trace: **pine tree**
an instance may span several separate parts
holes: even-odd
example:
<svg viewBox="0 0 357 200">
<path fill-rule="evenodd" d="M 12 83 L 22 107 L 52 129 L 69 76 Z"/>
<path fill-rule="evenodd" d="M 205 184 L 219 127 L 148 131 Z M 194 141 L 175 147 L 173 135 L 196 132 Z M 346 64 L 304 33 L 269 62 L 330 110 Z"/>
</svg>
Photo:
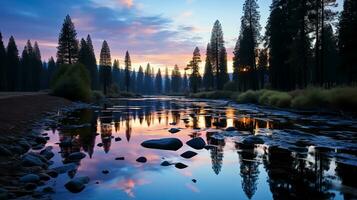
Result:
<svg viewBox="0 0 357 200">
<path fill-rule="evenodd" d="M 160 68 L 159 68 L 155 78 L 155 85 L 156 91 L 158 94 L 162 94 L 162 79 L 161 72 Z"/>
<path fill-rule="evenodd" d="M 184 93 L 188 92 L 188 87 L 189 83 L 188 78 L 186 71 L 185 70 L 182 82 L 182 89 Z"/>
<path fill-rule="evenodd" d="M 211 58 L 212 54 L 211 49 L 211 45 L 209 43 L 207 44 L 206 55 L 205 66 L 203 80 L 204 86 L 206 90 L 212 90 L 214 87 L 214 76 L 212 66 L 212 60 Z"/>
<path fill-rule="evenodd" d="M 87 35 L 86 42 L 86 43 L 88 50 L 88 54 L 89 52 L 87 59 L 86 66 L 90 73 L 91 79 L 91 88 L 94 89 L 98 89 L 98 69 L 96 59 L 92 42 L 90 35 Z"/>
<path fill-rule="evenodd" d="M 322 43 L 324 47 L 324 53 L 323 57 L 324 69 L 323 79 L 326 86 L 327 87 L 329 88 L 336 85 L 336 84 L 341 82 L 340 77 L 344 76 L 339 72 L 337 67 L 340 65 L 340 58 L 338 52 L 337 41 L 337 37 L 334 35 L 332 25 L 325 25 L 325 27 L 324 34 L 322 39 Z"/>
<path fill-rule="evenodd" d="M 115 59 L 114 58 L 113 64 L 112 71 L 113 69 L 112 74 L 112 78 L 113 84 L 114 84 L 119 87 L 120 83 L 120 73 L 119 60 Z"/>
<path fill-rule="evenodd" d="M 174 93 L 179 93 L 181 90 L 181 74 L 179 70 L 178 65 L 175 65 L 171 75 L 172 80 L 171 81 L 171 91 Z"/>
<path fill-rule="evenodd" d="M 35 41 L 33 49 L 34 56 L 33 59 L 34 66 L 33 81 L 33 90 L 36 91 L 40 90 L 41 88 L 41 77 L 43 65 L 41 58 L 41 55 L 39 47 L 37 42 Z"/>
<path fill-rule="evenodd" d="M 6 56 L 6 52 L 4 44 L 2 39 L 2 35 L 0 31 L 0 91 L 5 91 L 7 88 L 7 71 Z"/>
<path fill-rule="evenodd" d="M 111 79 L 111 64 L 112 66 L 111 60 L 111 56 L 109 47 L 106 41 L 104 39 L 102 46 L 102 48 L 100 54 L 100 82 L 103 89 L 104 94 L 107 95 L 107 91 L 108 89 L 111 85 L 112 80 Z"/>
<path fill-rule="evenodd" d="M 347 73 L 347 83 L 350 84 L 357 81 L 357 69 L 355 59 L 357 52 L 356 46 L 357 46 L 357 2 L 354 0 L 344 0 L 343 10 L 340 17 L 339 28 L 339 46 L 342 62 L 343 67 Z"/>
<path fill-rule="evenodd" d="M 140 65 L 137 76 L 136 82 L 137 88 L 137 92 L 139 93 L 143 93 L 145 92 L 144 87 L 145 89 L 144 78 L 144 74 L 142 66 Z"/>
<path fill-rule="evenodd" d="M 72 64 L 77 62 L 78 58 L 78 47 L 77 34 L 73 23 L 69 15 L 67 15 L 64 21 L 59 37 L 57 51 L 57 63 L 60 64 Z"/>
<path fill-rule="evenodd" d="M 152 73 L 151 68 L 149 63 L 148 63 L 145 71 L 144 78 L 145 88 L 144 86 L 145 90 L 144 93 L 147 94 L 152 94 Z"/>
<path fill-rule="evenodd" d="M 50 57 L 49 61 L 48 62 L 48 73 L 49 85 L 51 85 L 53 77 L 57 70 L 57 67 L 53 57 Z"/>
<path fill-rule="evenodd" d="M 136 69 L 133 69 L 130 77 L 130 84 L 131 82 L 130 87 L 130 89 L 132 92 L 136 92 L 137 90 L 136 80 L 137 78 L 137 74 L 135 70 Z"/>
<path fill-rule="evenodd" d="M 20 66 L 19 55 L 15 40 L 13 36 L 11 36 L 8 43 L 6 51 L 7 53 L 7 81 L 8 91 L 17 91 L 21 89 L 21 75 Z"/>
<path fill-rule="evenodd" d="M 213 70 L 216 77 L 215 79 L 216 89 L 218 90 L 222 89 L 227 80 L 228 74 L 227 75 L 226 50 L 224 44 L 223 34 L 221 25 L 219 21 L 217 20 L 214 24 L 212 31 L 210 44 L 211 46 L 211 61 Z"/>
<path fill-rule="evenodd" d="M 125 87 L 127 92 L 129 91 L 130 85 L 130 77 L 131 65 L 131 61 L 130 56 L 128 51 L 127 50 L 125 57 L 125 73 L 124 71 L 125 75 Z"/>
<path fill-rule="evenodd" d="M 35 71 L 34 68 L 34 61 L 33 63 L 34 57 L 33 48 L 30 40 L 28 40 L 26 44 L 22 53 L 20 64 L 22 73 L 21 82 L 22 86 L 22 90 L 27 91 L 32 91 L 34 86 L 33 85 L 33 80 Z"/>
<path fill-rule="evenodd" d="M 241 19 L 241 27 L 239 39 L 237 42 L 236 47 L 234 52 L 235 64 L 238 63 L 237 59 L 239 59 L 239 65 L 234 67 L 236 72 L 238 71 L 239 80 L 242 82 L 238 85 L 248 85 L 242 90 L 251 89 L 258 89 L 257 85 L 258 81 L 257 74 L 256 59 L 257 55 L 256 54 L 258 45 L 258 41 L 260 37 L 260 33 L 261 27 L 259 23 L 260 17 L 258 10 L 259 7 L 256 0 L 246 0 L 243 7 L 243 12 L 244 14 Z"/>
<path fill-rule="evenodd" d="M 168 69 L 166 66 L 165 73 L 165 93 L 168 94 L 171 92 L 171 82 L 168 70 Z"/>
<path fill-rule="evenodd" d="M 201 62 L 201 60 L 200 51 L 198 47 L 196 47 L 193 53 L 193 57 L 189 64 L 188 63 L 187 68 L 192 70 L 192 72 L 190 76 L 190 84 L 191 92 L 196 93 L 197 93 L 198 90 L 200 86 L 200 82 L 201 78 L 199 71 L 199 65 Z"/>
<path fill-rule="evenodd" d="M 266 79 L 268 71 L 268 53 L 267 49 L 262 49 L 259 51 L 258 62 L 257 70 L 258 76 L 258 88 L 261 89 L 265 87 Z"/>
</svg>

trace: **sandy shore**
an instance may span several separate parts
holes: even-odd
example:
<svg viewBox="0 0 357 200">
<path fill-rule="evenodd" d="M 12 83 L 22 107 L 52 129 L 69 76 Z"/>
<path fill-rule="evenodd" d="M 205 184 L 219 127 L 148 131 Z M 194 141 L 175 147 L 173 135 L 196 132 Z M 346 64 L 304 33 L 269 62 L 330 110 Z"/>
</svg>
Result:
<svg viewBox="0 0 357 200">
<path fill-rule="evenodd" d="M 0 134 L 16 134 L 25 132 L 29 128 L 30 128 L 34 121 L 40 118 L 42 114 L 48 112 L 53 111 L 61 107 L 69 105 L 71 101 L 58 97 L 51 96 L 44 93 L 0 93 Z"/>
</svg>

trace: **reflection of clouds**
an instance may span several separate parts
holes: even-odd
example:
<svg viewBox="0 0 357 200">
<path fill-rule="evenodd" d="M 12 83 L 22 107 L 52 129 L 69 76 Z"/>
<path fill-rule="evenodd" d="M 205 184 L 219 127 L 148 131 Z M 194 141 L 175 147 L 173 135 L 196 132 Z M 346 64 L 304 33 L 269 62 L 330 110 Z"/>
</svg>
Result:
<svg viewBox="0 0 357 200">
<path fill-rule="evenodd" d="M 190 190 L 193 192 L 197 193 L 201 192 L 200 191 L 196 186 L 191 183 L 187 183 L 185 186 Z"/>
<path fill-rule="evenodd" d="M 150 184 L 151 182 L 145 179 L 135 179 L 130 178 L 126 179 L 123 179 L 113 185 L 112 187 L 116 188 L 120 188 L 122 190 L 129 196 L 133 198 L 135 197 L 134 190 L 136 186 L 142 186 L 140 185 Z"/>
</svg>

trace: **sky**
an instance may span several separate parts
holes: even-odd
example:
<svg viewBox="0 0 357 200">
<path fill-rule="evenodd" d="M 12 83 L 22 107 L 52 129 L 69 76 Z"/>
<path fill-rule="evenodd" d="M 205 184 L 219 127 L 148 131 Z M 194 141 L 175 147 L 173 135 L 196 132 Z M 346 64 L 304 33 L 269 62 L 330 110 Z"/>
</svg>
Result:
<svg viewBox="0 0 357 200">
<path fill-rule="evenodd" d="M 155 68 L 169 67 L 171 69 L 176 63 L 182 70 L 192 57 L 192 52 L 196 46 L 200 48 L 203 61 L 205 56 L 205 50 L 210 37 L 213 24 L 217 19 L 221 22 L 224 34 L 225 43 L 228 53 L 228 61 L 229 71 L 231 71 L 233 49 L 237 40 L 240 27 L 240 21 L 244 0 L 0 0 L 0 31 L 3 35 L 3 39 L 6 44 L 9 37 L 13 34 L 17 43 L 20 55 L 27 40 L 38 41 L 43 60 L 47 60 L 51 55 L 55 58 L 59 32 L 66 14 L 70 15 L 77 31 L 78 40 L 91 34 L 97 59 L 98 60 L 103 39 L 107 41 L 111 50 L 112 59 L 119 59 L 122 67 L 125 53 L 128 49 L 133 65 L 136 70 L 140 64 L 144 66 L 149 62 Z M 260 7 L 262 34 L 268 18 L 271 0 L 257 0 Z"/>
</svg>

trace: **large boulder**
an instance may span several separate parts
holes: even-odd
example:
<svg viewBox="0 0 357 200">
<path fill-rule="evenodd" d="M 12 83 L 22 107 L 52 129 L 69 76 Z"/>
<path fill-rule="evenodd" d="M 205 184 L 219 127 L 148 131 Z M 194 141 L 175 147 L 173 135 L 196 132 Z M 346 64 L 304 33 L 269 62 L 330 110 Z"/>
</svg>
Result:
<svg viewBox="0 0 357 200">
<path fill-rule="evenodd" d="M 176 151 L 182 147 L 183 145 L 183 144 L 179 139 L 175 138 L 164 138 L 162 139 L 156 139 L 144 141 L 145 142 L 141 143 L 142 146 L 148 148 L 165 150 L 169 150 Z"/>
<path fill-rule="evenodd" d="M 197 150 L 203 149 L 206 145 L 205 141 L 200 137 L 195 137 L 197 138 L 194 138 L 186 142 L 187 145 Z"/>
<path fill-rule="evenodd" d="M 39 155 L 37 155 L 34 153 L 28 153 L 22 157 L 22 163 L 21 161 L 22 166 L 28 167 L 39 166 L 46 168 L 48 167 L 47 163 L 45 158 Z"/>
<path fill-rule="evenodd" d="M 78 193 L 82 191 L 85 187 L 85 184 L 89 183 L 89 177 L 78 177 L 76 178 L 75 178 L 65 184 L 66 189 L 73 193 Z"/>
</svg>

